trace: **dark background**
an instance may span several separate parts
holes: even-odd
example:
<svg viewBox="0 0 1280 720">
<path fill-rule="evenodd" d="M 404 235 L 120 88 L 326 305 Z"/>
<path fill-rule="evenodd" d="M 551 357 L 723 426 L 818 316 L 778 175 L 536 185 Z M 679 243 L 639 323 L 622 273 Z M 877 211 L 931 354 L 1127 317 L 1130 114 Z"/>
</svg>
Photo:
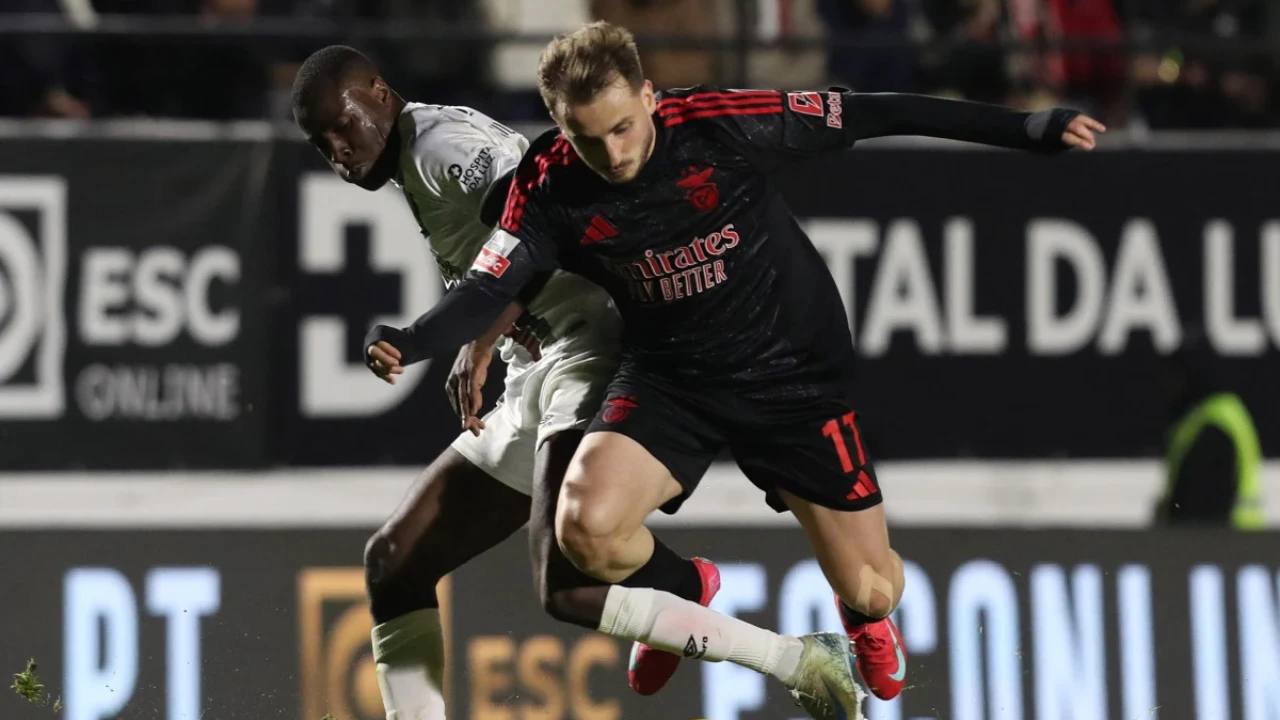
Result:
<svg viewBox="0 0 1280 720">
<path fill-rule="evenodd" d="M 450 361 L 435 362 L 413 396 L 378 417 L 307 419 L 298 412 L 298 322 L 304 315 L 329 314 L 343 318 L 352 357 L 373 316 L 398 311 L 399 275 L 376 273 L 367 265 L 369 238 L 360 226 L 345 228 L 347 264 L 339 275 L 309 275 L 298 270 L 299 179 L 309 172 L 327 172 L 316 152 L 297 142 L 208 142 L 0 140 L 0 166 L 15 176 L 52 175 L 66 178 L 69 255 L 64 299 L 68 333 L 65 378 L 69 411 L 60 421 L 0 421 L 0 448 L 10 469 L 241 467 L 428 463 L 458 432 L 442 391 Z M 1171 394 L 1160 378 L 1164 360 L 1147 332 L 1135 332 L 1120 355 L 1102 355 L 1095 341 L 1068 356 L 1029 356 L 1025 330 L 1027 227 L 1034 218 L 1067 219 L 1090 232 L 1105 258 L 1110 287 L 1123 226 L 1141 218 L 1154 226 L 1183 331 L 1204 320 L 1202 233 L 1207 222 L 1220 217 L 1234 227 L 1236 315 L 1258 318 L 1261 312 L 1260 232 L 1276 208 L 1267 178 L 1278 158 L 1277 152 L 1113 151 L 1052 159 L 1003 152 L 878 149 L 841 154 L 801 164 L 778 179 L 800 218 L 871 219 L 879 229 L 877 252 L 854 263 L 856 341 L 860 340 L 875 273 L 892 222 L 911 221 L 922 237 L 934 293 L 943 309 L 944 351 L 925 355 L 910 332 L 897 332 L 884 355 L 859 359 L 859 400 L 871 450 L 882 459 L 1024 458 L 1127 458 L 1156 456 L 1171 418 Z M 139 248 L 160 242 L 189 250 L 217 243 L 239 251 L 243 276 L 236 286 L 215 285 L 209 302 L 237 304 L 241 314 L 240 338 L 222 348 L 199 348 L 184 335 L 166 346 L 86 348 L 76 336 L 81 256 L 87 248 L 108 245 Z M 89 421 L 76 411 L 74 381 L 80 369 L 93 362 L 151 364 L 233 362 L 240 368 L 242 411 L 232 422 Z M 943 227 L 958 216 L 974 227 L 974 312 L 1005 318 L 1009 346 L 998 355 L 963 355 L 947 350 Z M 1268 339 L 1266 355 L 1216 359 L 1214 370 L 1250 405 L 1266 454 L 1280 453 L 1280 376 L 1274 339 Z M 1059 267 L 1059 307 L 1066 308 L 1075 295 L 1071 275 Z M 502 389 L 498 372 L 487 386 L 490 403 Z M 351 187 L 351 203 L 363 203 L 362 191 Z"/>
</svg>

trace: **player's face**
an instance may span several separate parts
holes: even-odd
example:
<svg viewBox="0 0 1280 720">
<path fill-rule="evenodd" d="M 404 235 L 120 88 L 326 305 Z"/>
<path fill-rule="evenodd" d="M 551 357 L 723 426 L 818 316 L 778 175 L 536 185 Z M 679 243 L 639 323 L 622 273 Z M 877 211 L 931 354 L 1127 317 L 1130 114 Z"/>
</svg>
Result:
<svg viewBox="0 0 1280 720">
<path fill-rule="evenodd" d="M 363 186 L 376 162 L 385 148 L 388 136 L 395 121 L 395 113 L 390 111 L 394 95 L 380 79 L 376 78 L 367 85 L 360 83 L 349 84 L 320 99 L 294 118 L 311 143 L 317 147 L 337 174 L 348 182 Z"/>
<path fill-rule="evenodd" d="M 625 183 L 635 178 L 651 154 L 655 136 L 652 115 L 655 105 L 654 93 L 650 82 L 646 81 L 637 92 L 620 80 L 601 92 L 588 104 L 567 107 L 558 122 L 562 130 L 584 162 L 598 174 L 611 183 Z"/>
</svg>

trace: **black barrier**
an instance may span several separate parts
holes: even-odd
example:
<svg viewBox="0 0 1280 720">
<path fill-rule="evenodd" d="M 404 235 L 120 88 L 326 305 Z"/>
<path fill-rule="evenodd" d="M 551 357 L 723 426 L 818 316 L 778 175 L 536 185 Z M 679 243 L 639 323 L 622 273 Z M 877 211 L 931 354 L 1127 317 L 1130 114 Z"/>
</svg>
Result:
<svg viewBox="0 0 1280 720">
<path fill-rule="evenodd" d="M 264 410 L 266 303 L 270 275 L 260 233 L 264 218 L 266 145 L 259 143 L 102 142 L 25 140 L 0 142 L 0 388 L 0 451 L 5 469 L 259 466 L 266 461 Z"/>
<path fill-rule="evenodd" d="M 0 292 L 0 433 L 7 467 L 104 467 L 423 464 L 434 458 L 459 430 L 442 393 L 450 358 L 413 368 L 394 389 L 375 380 L 361 364 L 360 340 L 375 322 L 406 322 L 435 303 L 443 291 L 434 263 L 407 206 L 392 187 L 373 194 L 343 183 L 301 142 L 0 141 Z M 1266 181 L 1279 152 L 1119 151 L 1045 159 L 1014 153 L 880 149 L 798 162 L 778 182 L 825 256 L 847 302 L 859 355 L 861 411 L 872 453 L 884 459 L 954 458 L 1141 457 L 1157 455 L 1170 422 L 1171 398 L 1161 367 L 1194 325 L 1204 325 L 1217 351 L 1214 371 L 1246 398 L 1268 454 L 1280 454 L 1280 219 Z M 490 404 L 502 387 L 500 371 L 487 387 Z"/>
<path fill-rule="evenodd" d="M 898 615 L 910 661 L 909 688 L 894 703 L 869 702 L 869 720 L 927 717 L 954 720 L 1045 718 L 1273 718 L 1280 708 L 1280 535 L 1216 532 L 898 531 L 893 536 L 905 560 L 907 587 Z M 0 603 L 6 622 L 0 664 L 18 671 L 34 658 L 51 695 L 61 696 L 69 720 L 105 717 L 288 717 L 317 720 L 327 711 L 344 720 L 383 718 L 370 662 L 360 554 L 364 531 L 121 532 L 0 532 L 0 566 L 9 580 Z M 730 664 L 685 663 L 667 688 L 652 699 L 635 696 L 625 687 L 626 644 L 556 624 L 543 615 L 534 599 L 522 534 L 451 576 L 443 589 L 450 650 L 452 718 L 482 720 L 660 717 L 741 720 L 801 717 L 777 685 Z M 787 634 L 839 628 L 832 597 L 798 530 L 665 530 L 664 536 L 679 552 L 703 554 L 719 562 L 725 584 L 713 607 Z M 51 711 L 0 699 L 4 717 L 43 718 Z"/>
<path fill-rule="evenodd" d="M 1213 369 L 1250 404 L 1267 454 L 1280 453 L 1280 220 L 1265 178 L 1280 153 L 1108 152 L 1051 159 L 1001 152 L 873 150 L 801 162 L 780 178 L 781 187 L 826 258 L 847 302 L 859 355 L 859 394 L 868 442 L 881 459 L 948 458 L 1138 457 L 1159 455 L 1174 406 L 1163 363 L 1195 324 L 1205 326 L 1219 353 Z M 393 283 L 436 282 L 431 269 L 406 263 L 377 281 L 370 248 L 407 243 L 417 230 L 392 196 L 375 202 L 363 191 L 342 187 L 307 150 L 300 164 L 320 173 L 300 176 L 298 218 L 302 246 L 346 240 L 345 264 L 313 273 L 300 270 L 294 285 L 340 295 L 295 304 L 293 319 L 324 310 L 350 339 L 342 359 L 349 369 L 359 360 L 355 344 L 372 314 L 404 312 Z M 445 374 L 441 362 L 400 402 L 382 407 L 337 404 L 325 418 L 292 397 L 286 458 L 293 463 L 427 462 L 456 432 L 440 390 Z M 330 361 L 328 389 L 360 387 Z M 303 339 L 297 363 L 315 362 L 321 354 Z"/>
<path fill-rule="evenodd" d="M 1171 419 L 1172 395 L 1162 362 L 1195 325 L 1203 326 L 1215 347 L 1217 379 L 1245 396 L 1268 454 L 1280 453 L 1280 221 L 1263 176 L 1279 155 L 1273 152 L 1119 151 L 1045 159 L 1007 152 L 884 151 L 830 157 L 796 166 L 782 180 L 791 204 L 801 218 L 839 218 L 810 223 L 849 304 L 860 361 L 860 395 L 869 435 L 883 457 L 1128 457 L 1158 454 Z"/>
</svg>

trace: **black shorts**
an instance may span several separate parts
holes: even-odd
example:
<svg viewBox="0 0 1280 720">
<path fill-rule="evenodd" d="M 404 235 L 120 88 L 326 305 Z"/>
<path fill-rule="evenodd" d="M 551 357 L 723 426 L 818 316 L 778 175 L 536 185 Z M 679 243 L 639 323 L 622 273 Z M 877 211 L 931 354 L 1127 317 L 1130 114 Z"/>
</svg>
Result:
<svg viewBox="0 0 1280 720">
<path fill-rule="evenodd" d="M 767 503 L 778 512 L 788 511 L 778 492 L 782 489 L 819 506 L 852 512 L 881 504 L 882 496 L 871 460 L 867 454 L 846 386 L 791 385 L 776 383 L 754 389 L 693 389 L 677 386 L 656 375 L 623 368 L 611 382 L 605 400 L 586 432 L 614 431 L 636 440 L 665 465 L 682 487 L 684 492 L 660 509 L 672 515 L 694 491 L 708 468 L 726 446 L 747 478 L 765 493 Z"/>
</svg>

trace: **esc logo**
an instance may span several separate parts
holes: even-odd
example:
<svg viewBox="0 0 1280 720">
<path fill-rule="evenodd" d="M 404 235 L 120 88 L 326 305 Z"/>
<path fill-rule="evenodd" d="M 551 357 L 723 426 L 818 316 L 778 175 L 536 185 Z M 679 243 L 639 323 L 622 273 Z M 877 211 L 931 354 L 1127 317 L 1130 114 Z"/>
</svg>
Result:
<svg viewBox="0 0 1280 720">
<path fill-rule="evenodd" d="M 58 176 L 0 176 L 0 419 L 52 419 L 63 415 L 65 402 L 62 368 L 66 344 L 66 333 L 63 297 L 67 261 L 66 182 Z"/>
</svg>

